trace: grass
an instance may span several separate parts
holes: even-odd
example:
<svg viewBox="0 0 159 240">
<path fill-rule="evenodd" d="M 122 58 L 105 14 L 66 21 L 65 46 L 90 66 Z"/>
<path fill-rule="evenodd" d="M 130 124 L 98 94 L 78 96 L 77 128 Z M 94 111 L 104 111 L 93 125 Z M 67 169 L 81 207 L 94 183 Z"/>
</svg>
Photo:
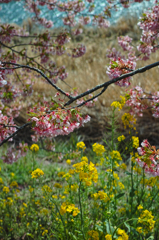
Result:
<svg viewBox="0 0 159 240">
<path fill-rule="evenodd" d="M 38 142 L 40 147 L 39 151 L 28 150 L 26 156 L 22 157 L 16 162 L 12 164 L 7 164 L 0 161 L 1 172 L 0 183 L 0 236 L 2 240 L 28 240 L 35 239 L 40 240 L 45 239 L 62 240 L 66 239 L 71 240 L 75 239 L 98 240 L 110 239 L 114 240 L 125 239 L 133 240 L 137 239 L 142 240 L 157 240 L 159 236 L 158 230 L 159 218 L 158 208 L 159 188 L 159 181 L 158 177 L 151 177 L 145 173 L 143 169 L 139 167 L 135 159 L 137 156 L 136 149 L 139 145 L 139 141 L 136 136 L 132 141 L 133 129 L 129 129 L 130 133 L 129 140 L 123 139 L 120 143 L 117 139 L 119 135 L 115 130 L 118 120 L 116 108 L 113 108 L 112 116 L 111 133 L 109 142 L 104 140 L 102 145 L 97 143 L 93 144 L 91 148 L 85 148 L 85 144 L 81 142 L 78 136 L 72 134 L 69 141 L 58 141 L 52 143 L 53 152 L 42 149 L 42 143 Z M 1 151 L 1 156 L 7 152 L 7 145 Z M 120 148 L 125 144 L 127 149 Z"/>
</svg>

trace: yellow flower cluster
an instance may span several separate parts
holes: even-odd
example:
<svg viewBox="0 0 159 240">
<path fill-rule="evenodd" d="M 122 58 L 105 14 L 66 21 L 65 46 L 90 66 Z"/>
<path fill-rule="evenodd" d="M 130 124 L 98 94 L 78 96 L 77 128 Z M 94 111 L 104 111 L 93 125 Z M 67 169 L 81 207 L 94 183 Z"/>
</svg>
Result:
<svg viewBox="0 0 159 240">
<path fill-rule="evenodd" d="M 0 178 L 0 184 L 3 184 L 3 180 L 4 179 Z"/>
<path fill-rule="evenodd" d="M 116 109 L 117 107 L 119 111 L 122 109 L 125 104 L 125 97 L 121 96 L 120 95 L 121 101 L 119 102 L 120 101 L 115 101 L 110 105 Z"/>
<path fill-rule="evenodd" d="M 45 215 L 43 216 L 47 216 L 49 212 L 49 210 L 45 208 L 43 208 L 40 210 L 40 214 Z"/>
<path fill-rule="evenodd" d="M 42 188 L 42 191 L 45 192 L 52 192 L 52 190 L 48 185 L 44 185 Z"/>
<path fill-rule="evenodd" d="M 133 169 L 136 173 L 141 174 L 141 168 L 138 166 L 134 166 Z"/>
<path fill-rule="evenodd" d="M 126 138 L 124 137 L 126 136 L 122 135 L 117 138 L 120 143 L 122 141 Z"/>
<path fill-rule="evenodd" d="M 99 199 L 105 201 L 103 202 L 108 202 L 110 199 L 107 194 L 108 193 L 106 193 L 103 191 L 97 191 L 99 192 L 92 195 L 95 200 Z"/>
<path fill-rule="evenodd" d="M 95 166 L 92 162 L 88 163 L 86 158 L 85 161 L 82 161 L 79 163 L 74 164 L 73 167 L 75 168 L 75 172 L 80 174 L 79 175 L 80 181 L 84 182 L 87 185 L 85 186 L 90 186 L 92 183 L 92 181 L 96 183 L 98 179 L 98 175 L 97 170 L 95 167 Z"/>
<path fill-rule="evenodd" d="M 138 219 L 138 224 L 139 224 L 143 227 L 140 227 L 139 226 L 138 231 L 139 229 L 140 228 L 140 232 L 142 229 L 142 232 L 146 234 L 150 232 L 154 229 L 155 221 L 153 220 L 154 218 L 154 216 L 153 216 L 151 211 L 145 210 L 140 214 L 140 217 Z"/>
<path fill-rule="evenodd" d="M 111 153 L 110 151 L 110 155 L 112 159 L 116 159 L 117 160 L 122 161 L 122 158 L 119 151 L 113 150 Z"/>
<path fill-rule="evenodd" d="M 11 206 L 13 203 L 13 199 L 10 197 L 9 197 L 5 200 L 4 201 L 4 206 L 9 205 L 7 206 Z"/>
<path fill-rule="evenodd" d="M 39 151 L 39 146 L 36 144 L 32 144 L 30 148 L 31 151 L 35 152 Z"/>
<path fill-rule="evenodd" d="M 118 240 L 128 240 L 129 238 L 125 231 L 119 228 L 118 227 L 117 234 L 120 235 L 117 239 Z"/>
<path fill-rule="evenodd" d="M 120 180 L 119 179 L 119 177 L 117 173 L 113 172 L 113 175 L 114 179 Z"/>
<path fill-rule="evenodd" d="M 18 187 L 18 183 L 16 181 L 12 181 L 10 184 L 10 187 Z"/>
<path fill-rule="evenodd" d="M 85 150 L 86 149 L 85 144 L 85 143 L 81 141 L 82 142 L 78 142 L 76 146 L 78 148 L 76 149 L 81 149 Z"/>
<path fill-rule="evenodd" d="M 93 147 L 93 151 L 95 152 L 97 156 L 102 156 L 102 154 L 106 151 L 103 145 L 95 143 L 94 143 L 92 147 Z"/>
<path fill-rule="evenodd" d="M 74 206 L 76 205 L 72 204 L 68 203 L 70 202 L 65 202 L 63 203 L 62 204 L 60 210 L 60 214 L 63 215 L 67 212 L 70 213 L 72 212 L 72 216 L 74 217 L 78 215 L 79 211 L 80 212 L 78 208 Z"/>
<path fill-rule="evenodd" d="M 142 210 L 143 208 L 142 204 L 141 206 L 140 204 L 137 208 L 138 210 Z"/>
<path fill-rule="evenodd" d="M 121 169 L 126 170 L 127 169 L 127 165 L 124 163 L 123 162 L 120 166 Z"/>
<path fill-rule="evenodd" d="M 42 232 L 42 236 L 43 236 L 48 233 L 48 230 L 47 229 Z"/>
<path fill-rule="evenodd" d="M 133 147 L 137 149 L 139 146 L 139 138 L 134 136 L 132 136 L 133 146 Z"/>
<path fill-rule="evenodd" d="M 58 183 L 56 183 L 55 182 L 54 187 L 58 188 L 62 188 L 62 185 Z"/>
<path fill-rule="evenodd" d="M 73 191 L 77 191 L 78 187 L 79 186 L 75 183 L 76 184 L 71 185 L 71 190 Z"/>
<path fill-rule="evenodd" d="M 89 232 L 88 230 L 88 235 L 92 237 L 90 238 L 88 239 L 90 240 L 99 240 L 99 233 L 98 232 L 94 230 L 90 230 Z"/>
<path fill-rule="evenodd" d="M 69 166 L 71 164 L 71 160 L 69 159 L 67 159 L 66 162 Z"/>
<path fill-rule="evenodd" d="M 105 237 L 106 240 L 112 240 L 112 236 L 109 234 L 108 233 Z"/>
<path fill-rule="evenodd" d="M 33 178 L 37 178 L 45 174 L 44 173 L 41 169 L 40 169 L 38 168 L 31 173 L 32 177 Z"/>
<path fill-rule="evenodd" d="M 123 183 L 122 182 L 118 182 L 118 184 L 121 190 L 125 189 L 125 187 Z"/>
<path fill-rule="evenodd" d="M 10 191 L 9 188 L 9 187 L 4 186 L 3 188 L 3 192 L 8 193 Z"/>
<path fill-rule="evenodd" d="M 58 175 L 58 177 L 63 177 L 65 174 L 65 172 L 61 171 L 63 172 L 59 172 Z"/>
<path fill-rule="evenodd" d="M 136 123 L 136 118 L 134 118 L 131 114 L 127 113 L 124 113 L 122 117 L 122 121 L 124 125 L 124 127 L 125 129 L 128 125 L 129 128 L 133 128 L 133 125 L 137 124 Z M 135 128 L 134 128 L 135 130 L 137 129 Z"/>
<path fill-rule="evenodd" d="M 144 184 L 149 187 L 152 187 L 157 185 L 157 179 L 154 177 L 152 177 L 148 179 L 144 179 Z"/>
</svg>

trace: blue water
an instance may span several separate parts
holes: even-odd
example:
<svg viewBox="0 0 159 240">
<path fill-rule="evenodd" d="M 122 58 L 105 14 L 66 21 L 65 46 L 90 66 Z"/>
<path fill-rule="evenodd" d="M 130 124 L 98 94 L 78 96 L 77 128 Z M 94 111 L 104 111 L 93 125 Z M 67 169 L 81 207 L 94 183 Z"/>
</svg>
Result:
<svg viewBox="0 0 159 240">
<path fill-rule="evenodd" d="M 1 9 L 0 12 L 0 22 L 3 23 L 15 23 L 19 25 L 20 25 L 24 22 L 23 21 L 32 16 L 33 16 L 30 12 L 26 11 L 23 7 L 25 0 L 20 0 L 22 1 L 13 1 L 7 4 L 0 4 Z M 120 4 L 120 6 L 117 11 L 112 11 L 112 17 L 108 19 L 112 24 L 117 21 L 120 17 L 125 16 L 140 16 L 142 12 L 143 12 L 149 7 L 151 7 L 154 1 L 153 0 L 147 1 L 144 0 L 142 3 L 134 3 L 127 9 L 123 8 Z M 62 26 L 62 17 L 65 16 L 65 13 L 62 13 L 56 10 L 49 10 L 45 7 L 42 7 L 42 12 L 41 17 L 45 17 L 49 20 L 53 20 L 54 24 L 55 27 Z M 106 5 L 107 1 L 105 0 L 95 0 L 94 2 L 96 7 L 92 14 L 99 14 L 103 9 Z M 86 1 L 86 6 L 89 5 Z M 88 10 L 84 11 L 87 12 L 87 11 Z"/>
</svg>

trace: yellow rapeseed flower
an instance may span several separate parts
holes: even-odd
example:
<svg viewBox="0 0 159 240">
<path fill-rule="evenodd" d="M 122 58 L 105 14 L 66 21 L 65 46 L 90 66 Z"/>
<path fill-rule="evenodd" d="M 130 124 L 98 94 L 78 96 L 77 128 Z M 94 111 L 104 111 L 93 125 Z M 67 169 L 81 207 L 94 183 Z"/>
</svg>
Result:
<svg viewBox="0 0 159 240">
<path fill-rule="evenodd" d="M 42 237 L 43 236 L 48 233 L 48 230 L 44 230 L 42 233 Z"/>
<path fill-rule="evenodd" d="M 142 210 L 143 208 L 140 204 L 137 208 L 138 210 Z"/>
<path fill-rule="evenodd" d="M 55 182 L 54 187 L 58 188 L 62 188 L 62 185 L 58 183 L 56 183 Z"/>
<path fill-rule="evenodd" d="M 58 177 L 63 177 L 64 174 L 65 176 L 65 172 L 59 172 L 58 175 Z"/>
<path fill-rule="evenodd" d="M 23 202 L 23 206 L 27 207 L 27 204 Z"/>
<path fill-rule="evenodd" d="M 137 227 L 136 231 L 140 233 L 142 233 L 142 227 Z"/>
<path fill-rule="evenodd" d="M 125 189 L 125 187 L 123 183 L 119 182 L 118 183 L 118 184 L 121 190 Z"/>
<path fill-rule="evenodd" d="M 3 181 L 1 177 L 0 180 L 0 184 L 3 184 Z"/>
<path fill-rule="evenodd" d="M 122 236 L 118 237 L 118 240 L 120 239 L 121 240 L 128 240 L 129 238 L 125 231 L 119 228 L 118 227 L 117 234 Z"/>
<path fill-rule="evenodd" d="M 125 140 L 125 137 L 126 136 L 122 135 L 117 138 L 120 143 L 122 141 Z"/>
<path fill-rule="evenodd" d="M 9 188 L 9 187 L 4 186 L 3 188 L 3 192 L 8 193 L 10 191 Z"/>
<path fill-rule="evenodd" d="M 45 174 L 44 173 L 41 169 L 40 169 L 38 168 L 31 173 L 32 177 L 33 178 L 37 178 Z"/>
<path fill-rule="evenodd" d="M 12 172 L 10 173 L 11 177 L 14 177 L 16 175 Z"/>
<path fill-rule="evenodd" d="M 133 146 L 133 147 L 137 149 L 139 146 L 139 138 L 134 136 L 132 136 Z"/>
<path fill-rule="evenodd" d="M 76 146 L 78 150 L 79 148 L 85 150 L 86 149 L 85 144 L 85 143 L 81 141 L 82 142 L 78 142 Z"/>
<path fill-rule="evenodd" d="M 47 192 L 52 192 L 51 188 L 47 185 L 45 185 L 42 187 L 42 191 Z"/>
<path fill-rule="evenodd" d="M 18 183 L 16 181 L 12 181 L 10 184 L 10 187 L 18 187 Z"/>
<path fill-rule="evenodd" d="M 88 158 L 85 156 L 84 155 L 81 159 L 81 161 L 83 161 L 88 162 Z"/>
<path fill-rule="evenodd" d="M 67 161 L 66 159 L 66 162 L 69 166 L 71 164 L 71 160 L 69 158 Z"/>
<path fill-rule="evenodd" d="M 127 165 L 124 163 L 123 162 L 120 166 L 121 169 L 126 170 L 127 169 Z"/>
<path fill-rule="evenodd" d="M 138 219 L 138 224 L 140 224 L 142 226 L 143 230 L 144 233 L 146 234 L 152 231 L 153 231 L 155 223 L 154 219 L 153 221 L 154 217 L 155 216 L 153 216 L 151 211 L 145 210 L 140 214 L 140 217 Z"/>
<path fill-rule="evenodd" d="M 118 108 L 119 112 L 122 108 L 122 106 L 120 102 L 116 101 L 114 101 L 113 103 L 112 101 L 111 107 L 114 107 L 115 109 Z"/>
<path fill-rule="evenodd" d="M 89 232 L 88 230 L 88 235 L 92 236 L 91 237 L 91 238 L 88 239 L 91 240 L 93 239 L 94 240 L 99 240 L 99 233 L 98 232 L 94 230 L 90 230 Z"/>
<path fill-rule="evenodd" d="M 30 148 L 31 151 L 35 152 L 39 151 L 39 146 L 36 144 L 32 144 Z"/>
<path fill-rule="evenodd" d="M 119 180 L 119 177 L 117 173 L 113 172 L 113 177 L 118 180 Z"/>
<path fill-rule="evenodd" d="M 118 160 L 122 160 L 121 156 L 119 151 L 113 150 L 114 151 L 110 152 L 111 158 L 114 159 Z"/>
<path fill-rule="evenodd" d="M 106 151 L 103 145 L 96 143 L 94 143 L 92 147 L 93 147 L 93 151 L 95 152 L 97 156 L 102 156 L 105 151 Z"/>
<path fill-rule="evenodd" d="M 109 234 L 108 233 L 105 237 L 106 240 L 112 240 L 112 236 Z"/>
<path fill-rule="evenodd" d="M 128 125 L 129 128 L 133 128 L 135 126 L 132 126 L 136 124 L 136 117 L 135 119 L 133 115 L 132 117 L 132 115 L 128 113 L 124 113 L 122 117 L 122 121 L 124 125 L 124 127 L 125 129 Z"/>
</svg>

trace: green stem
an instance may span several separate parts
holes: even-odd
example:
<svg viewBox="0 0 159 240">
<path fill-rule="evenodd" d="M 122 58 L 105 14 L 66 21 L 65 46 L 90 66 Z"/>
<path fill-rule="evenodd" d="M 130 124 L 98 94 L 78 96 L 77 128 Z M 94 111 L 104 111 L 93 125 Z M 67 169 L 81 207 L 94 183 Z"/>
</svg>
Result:
<svg viewBox="0 0 159 240">
<path fill-rule="evenodd" d="M 81 186 L 81 182 L 80 180 L 79 189 L 79 199 L 80 211 L 81 215 L 80 213 L 81 217 L 81 230 L 83 235 L 83 239 L 85 239 L 84 233 L 83 230 L 83 216 L 82 207 L 80 193 Z"/>
<path fill-rule="evenodd" d="M 62 222 L 64 229 L 66 237 L 66 239 L 68 239 L 67 236 L 65 225 L 64 221 L 60 212 L 55 202 L 51 199 L 51 200 L 54 204 L 58 212 Z"/>
<path fill-rule="evenodd" d="M 133 163 L 131 160 L 131 215 L 132 217 L 133 207 L 133 199 L 134 189 L 134 185 L 133 172 Z"/>
<path fill-rule="evenodd" d="M 152 199 L 151 202 L 147 208 L 148 210 L 150 208 L 154 200 L 158 194 L 159 192 L 159 190 L 158 190 Z"/>
<path fill-rule="evenodd" d="M 114 124 L 115 120 L 114 122 L 115 112 L 115 108 L 113 110 L 112 121 L 112 125 L 111 129 L 112 127 L 112 132 L 111 145 L 112 151 L 114 148 L 114 129 L 115 131 L 114 126 Z"/>
</svg>

